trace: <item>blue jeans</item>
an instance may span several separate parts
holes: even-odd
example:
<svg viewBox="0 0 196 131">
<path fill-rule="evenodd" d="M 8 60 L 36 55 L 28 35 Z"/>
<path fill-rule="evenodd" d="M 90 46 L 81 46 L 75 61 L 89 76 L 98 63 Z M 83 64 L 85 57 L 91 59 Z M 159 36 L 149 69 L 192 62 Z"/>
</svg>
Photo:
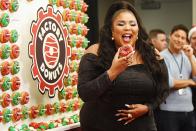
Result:
<svg viewBox="0 0 196 131">
<path fill-rule="evenodd" d="M 158 123 L 160 130 L 158 131 L 195 131 L 195 127 L 196 125 L 195 121 L 194 112 L 178 112 L 166 111 L 162 111 L 160 110 L 158 115 L 159 119 L 159 123 Z"/>
</svg>

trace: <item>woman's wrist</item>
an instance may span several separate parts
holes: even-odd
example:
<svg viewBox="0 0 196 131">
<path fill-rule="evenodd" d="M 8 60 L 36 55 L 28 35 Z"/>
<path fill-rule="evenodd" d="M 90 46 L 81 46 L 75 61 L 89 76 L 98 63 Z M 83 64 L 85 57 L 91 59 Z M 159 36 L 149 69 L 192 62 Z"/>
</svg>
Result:
<svg viewBox="0 0 196 131">
<path fill-rule="evenodd" d="M 111 69 L 107 70 L 107 73 L 110 80 L 112 81 L 116 78 L 116 74 L 112 71 L 110 70 Z"/>
</svg>

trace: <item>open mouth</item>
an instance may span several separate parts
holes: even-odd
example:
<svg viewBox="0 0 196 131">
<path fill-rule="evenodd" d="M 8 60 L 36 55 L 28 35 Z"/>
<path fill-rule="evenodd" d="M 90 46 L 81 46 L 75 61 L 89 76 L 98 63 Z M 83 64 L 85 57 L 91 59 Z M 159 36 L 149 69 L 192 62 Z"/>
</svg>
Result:
<svg viewBox="0 0 196 131">
<path fill-rule="evenodd" d="M 122 37 L 123 41 L 126 42 L 130 42 L 132 37 L 132 35 L 130 34 L 123 34 Z"/>
</svg>

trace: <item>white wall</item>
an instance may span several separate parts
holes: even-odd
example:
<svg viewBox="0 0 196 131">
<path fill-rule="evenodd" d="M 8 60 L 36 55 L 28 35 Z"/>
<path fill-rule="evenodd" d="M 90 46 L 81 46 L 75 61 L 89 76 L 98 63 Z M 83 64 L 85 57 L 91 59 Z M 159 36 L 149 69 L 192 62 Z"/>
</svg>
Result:
<svg viewBox="0 0 196 131">
<path fill-rule="evenodd" d="M 167 1 L 161 3 L 161 9 L 155 10 L 142 10 L 138 2 L 136 2 L 136 8 L 138 11 L 143 21 L 144 25 L 148 31 L 151 29 L 156 28 L 160 28 L 169 33 L 172 27 L 177 24 L 183 24 L 190 28 L 192 24 L 192 1 L 188 0 L 177 2 L 176 0 L 171 2 Z"/>
<path fill-rule="evenodd" d="M 21 80 L 21 84 L 20 88 L 17 92 L 27 91 L 30 95 L 30 99 L 29 103 L 25 105 L 25 106 L 29 108 L 34 105 L 35 106 L 41 104 L 45 105 L 49 103 L 53 103 L 59 101 L 57 91 L 55 96 L 53 99 L 49 99 L 47 91 L 43 96 L 38 90 L 38 80 L 33 80 L 32 78 L 31 71 L 32 59 L 29 58 L 28 51 L 28 47 L 29 43 L 32 39 L 32 37 L 30 33 L 30 29 L 32 21 L 36 21 L 38 16 L 37 15 L 37 10 L 41 7 L 43 7 L 45 11 L 48 3 L 48 0 L 36 0 L 29 2 L 25 0 L 25 1 L 20 0 L 19 3 L 19 7 L 18 11 L 11 13 L 7 10 L 3 12 L 7 12 L 10 16 L 11 21 L 10 21 L 9 25 L 5 29 L 11 30 L 12 29 L 16 29 L 20 35 L 16 44 L 19 45 L 20 49 L 20 55 L 18 59 L 17 57 L 17 61 L 19 61 L 20 67 L 20 71 L 17 75 Z M 66 116 L 70 113 L 66 112 L 66 113 L 60 114 L 56 114 L 49 116 L 38 117 L 35 119 L 30 119 L 22 120 L 15 122 L 11 121 L 8 123 L 4 123 L 0 122 L 0 130 L 3 131 L 7 131 L 10 125 L 11 126 L 17 125 L 17 127 L 21 127 L 22 124 L 27 124 L 33 121 L 36 122 L 47 122 L 47 121 L 59 119 L 61 117 Z M 7 108 L 12 110 L 13 109 L 17 107 L 20 108 L 23 106 L 20 104 L 16 106 L 12 106 L 11 103 Z M 13 93 L 11 89 L 5 92 L 11 94 Z M 0 104 L 0 111 L 1 111 L 6 108 L 3 108 Z M 0 96 L 4 93 L 1 89 L 0 92 Z M 9 58 L 4 61 L 13 61 Z M 57 8 L 58 7 L 54 7 L 54 11 L 56 12 Z M 3 59 L 0 59 L 0 63 L 2 63 Z M 0 10 L 0 15 L 3 11 Z M 52 131 L 56 130 L 57 131 L 57 129 L 52 129 Z M 0 73 L 0 75 L 0 80 L 2 77 Z M 10 75 L 8 75 L 8 77 L 13 77 Z M 64 129 L 60 128 L 62 129 L 60 130 L 66 130 Z"/>
<path fill-rule="evenodd" d="M 179 0 L 181 1 L 175 0 L 162 0 L 161 9 L 157 10 L 142 10 L 139 5 L 141 0 L 135 0 L 135 5 L 137 10 L 141 17 L 145 27 L 146 27 L 147 31 L 148 31 L 153 28 L 160 28 L 169 33 L 172 27 L 177 24 L 183 24 L 190 28 L 192 24 L 192 1 L 194 1 L 196 6 L 196 1 L 194 0 Z M 116 1 L 114 0 L 98 0 L 98 6 L 99 20 L 100 28 L 103 24 L 103 23 L 106 11 L 112 2 L 112 1 Z M 196 16 L 196 10 L 195 12 L 194 10 L 195 14 L 194 16 Z M 196 19 L 195 22 L 196 24 Z"/>
</svg>

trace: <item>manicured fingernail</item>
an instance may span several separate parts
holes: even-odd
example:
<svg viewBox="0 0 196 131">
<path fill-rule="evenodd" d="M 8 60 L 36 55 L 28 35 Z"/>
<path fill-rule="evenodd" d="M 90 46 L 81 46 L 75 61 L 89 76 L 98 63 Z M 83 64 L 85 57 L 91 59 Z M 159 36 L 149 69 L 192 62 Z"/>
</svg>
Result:
<svg viewBox="0 0 196 131">
<path fill-rule="evenodd" d="M 127 122 L 123 125 L 127 125 L 128 123 Z"/>
<path fill-rule="evenodd" d="M 117 114 L 114 116 L 119 116 L 121 114 Z"/>
<path fill-rule="evenodd" d="M 127 104 L 124 105 L 127 107 L 129 107 L 129 105 Z"/>
</svg>

